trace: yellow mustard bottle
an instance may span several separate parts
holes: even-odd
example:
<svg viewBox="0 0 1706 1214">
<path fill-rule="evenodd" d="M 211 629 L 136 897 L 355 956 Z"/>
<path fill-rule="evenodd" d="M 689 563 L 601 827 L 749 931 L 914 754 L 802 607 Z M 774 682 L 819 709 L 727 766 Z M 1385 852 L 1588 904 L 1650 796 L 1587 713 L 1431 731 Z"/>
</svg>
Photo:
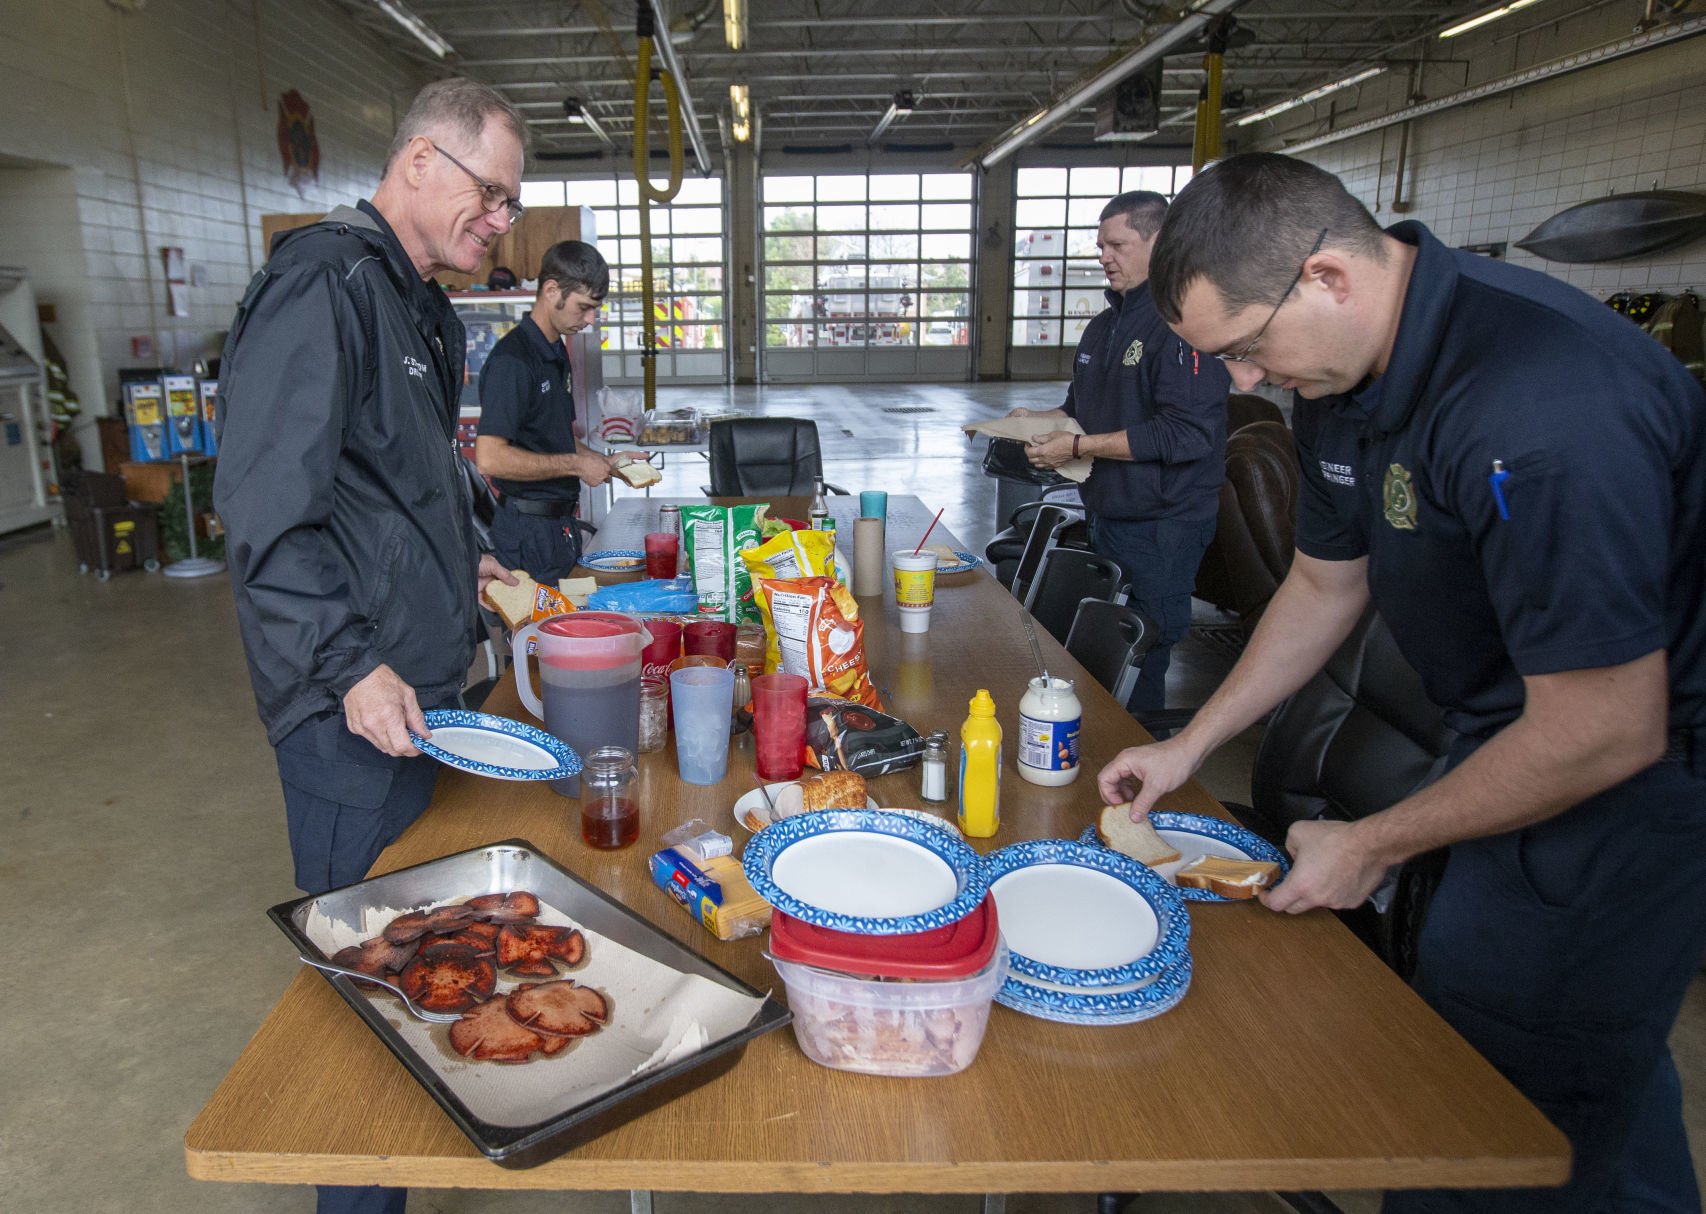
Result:
<svg viewBox="0 0 1706 1214">
<path fill-rule="evenodd" d="M 988 690 L 980 688 L 969 703 L 969 713 L 961 729 L 958 825 L 966 836 L 985 838 L 995 835 L 1000 823 L 999 799 L 1002 770 L 1002 727 L 996 719 L 996 706 Z"/>
</svg>

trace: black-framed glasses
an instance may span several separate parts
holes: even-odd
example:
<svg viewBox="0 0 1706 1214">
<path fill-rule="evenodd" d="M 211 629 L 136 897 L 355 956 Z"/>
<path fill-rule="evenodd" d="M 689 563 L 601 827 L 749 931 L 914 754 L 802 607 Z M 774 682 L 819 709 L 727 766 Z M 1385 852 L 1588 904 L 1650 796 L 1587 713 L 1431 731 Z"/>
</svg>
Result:
<svg viewBox="0 0 1706 1214">
<path fill-rule="evenodd" d="M 1297 272 L 1257 333 L 1242 349 L 1234 353 L 1222 353 L 1212 356 L 1224 363 L 1243 362 L 1247 361 L 1275 317 L 1301 281 L 1307 263 L 1322 247 L 1329 228 L 1322 228 L 1309 252 L 1300 264 Z"/>
<path fill-rule="evenodd" d="M 434 142 L 434 149 L 471 178 L 480 188 L 483 209 L 490 214 L 507 207 L 511 224 L 518 223 L 524 213 L 524 206 L 519 200 L 509 195 L 502 186 L 481 177 Z"/>
</svg>

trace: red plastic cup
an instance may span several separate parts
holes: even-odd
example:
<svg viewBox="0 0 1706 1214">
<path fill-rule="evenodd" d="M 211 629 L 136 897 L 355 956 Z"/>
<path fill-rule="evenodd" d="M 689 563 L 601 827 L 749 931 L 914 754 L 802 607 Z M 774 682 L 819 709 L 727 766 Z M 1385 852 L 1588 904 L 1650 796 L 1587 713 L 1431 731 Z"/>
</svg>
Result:
<svg viewBox="0 0 1706 1214">
<path fill-rule="evenodd" d="M 690 655 L 709 654 L 720 658 L 725 662 L 732 661 L 736 653 L 737 626 L 731 623 L 714 621 L 695 621 L 685 625 L 685 654 Z"/>
<path fill-rule="evenodd" d="M 646 534 L 644 538 L 647 577 L 654 579 L 674 579 L 677 570 L 679 549 L 679 538 L 675 533 L 657 532 Z"/>
<path fill-rule="evenodd" d="M 757 776 L 766 781 L 797 780 L 802 775 L 806 724 L 807 679 L 799 675 L 778 673 L 758 677 L 752 681 Z"/>
<path fill-rule="evenodd" d="M 642 650 L 643 673 L 662 675 L 666 680 L 672 663 L 681 655 L 682 625 L 677 622 L 659 619 L 645 620 L 645 625 L 652 638 L 652 642 Z"/>
</svg>

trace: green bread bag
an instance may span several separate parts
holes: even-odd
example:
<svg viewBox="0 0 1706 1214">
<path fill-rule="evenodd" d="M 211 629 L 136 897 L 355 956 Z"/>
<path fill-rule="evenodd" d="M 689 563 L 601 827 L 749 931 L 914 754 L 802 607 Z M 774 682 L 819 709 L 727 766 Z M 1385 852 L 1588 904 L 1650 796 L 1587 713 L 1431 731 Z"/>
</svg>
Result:
<svg viewBox="0 0 1706 1214">
<path fill-rule="evenodd" d="M 699 614 L 713 616 L 731 623 L 757 623 L 761 621 L 747 564 L 739 555 L 742 550 L 756 548 L 761 542 L 764 517 L 767 507 L 762 504 L 726 507 L 707 504 L 681 506 L 680 514 L 690 576 L 699 601 Z"/>
</svg>

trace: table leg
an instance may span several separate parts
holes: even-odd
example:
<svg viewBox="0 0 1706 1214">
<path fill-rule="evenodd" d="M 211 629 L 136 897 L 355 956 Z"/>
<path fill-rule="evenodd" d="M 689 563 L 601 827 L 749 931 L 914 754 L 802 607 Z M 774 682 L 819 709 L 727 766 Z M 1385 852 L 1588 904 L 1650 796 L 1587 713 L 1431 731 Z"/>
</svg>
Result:
<svg viewBox="0 0 1706 1214">
<path fill-rule="evenodd" d="M 653 1214 L 653 1195 L 651 1190 L 630 1190 L 630 1214 Z"/>
<path fill-rule="evenodd" d="M 1007 1194 L 999 1193 L 983 1195 L 982 1214 L 1005 1214 Z"/>
</svg>

